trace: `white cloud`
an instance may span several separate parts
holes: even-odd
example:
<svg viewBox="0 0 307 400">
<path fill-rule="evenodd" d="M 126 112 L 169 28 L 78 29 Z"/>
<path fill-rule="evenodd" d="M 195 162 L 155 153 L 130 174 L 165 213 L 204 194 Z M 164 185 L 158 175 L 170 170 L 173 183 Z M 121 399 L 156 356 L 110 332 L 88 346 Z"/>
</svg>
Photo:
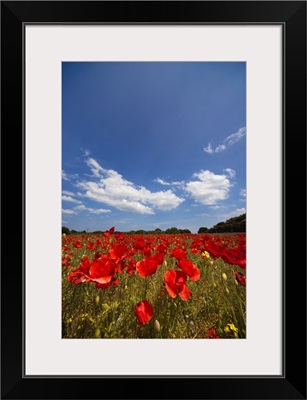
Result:
<svg viewBox="0 0 307 400">
<path fill-rule="evenodd" d="M 81 149 L 86 157 L 90 155 L 90 151 L 87 149 L 85 149 L 81 148 Z"/>
<path fill-rule="evenodd" d="M 221 152 L 225 150 L 230 146 L 234 144 L 243 138 L 246 134 L 246 127 L 241 127 L 238 131 L 230 135 L 225 138 L 222 144 L 220 144 L 214 148 L 212 146 L 211 142 L 208 143 L 208 146 L 203 148 L 204 151 L 209 154 L 212 154 Z"/>
<path fill-rule="evenodd" d="M 228 175 L 230 178 L 234 178 L 236 175 L 236 174 L 235 170 L 234 170 L 230 168 L 227 168 L 222 170 L 225 171 Z"/>
<path fill-rule="evenodd" d="M 240 196 L 246 198 L 246 189 L 241 189 L 240 192 Z"/>
<path fill-rule="evenodd" d="M 232 145 L 237 142 L 243 137 L 245 136 L 246 132 L 246 127 L 241 127 L 237 132 L 232 134 L 227 137 L 224 141 L 228 147 L 229 146 Z"/>
<path fill-rule="evenodd" d="M 113 170 L 107 170 L 101 167 L 96 160 L 89 158 L 85 162 L 90 168 L 95 178 L 100 178 L 98 182 L 88 181 L 79 182 L 77 186 L 85 192 L 84 196 L 96 201 L 102 203 L 112 206 L 122 211 L 130 211 L 142 214 L 154 214 L 154 209 L 167 211 L 175 208 L 185 200 L 178 197 L 171 190 L 155 192 L 154 193 L 142 186 L 137 186 L 133 183 L 127 180 L 117 172 Z"/>
<path fill-rule="evenodd" d="M 110 213 L 111 211 L 112 210 L 104 209 L 94 209 L 89 207 L 83 206 L 85 205 L 82 205 L 74 207 L 74 210 L 83 211 L 88 211 L 90 213 L 95 214 Z"/>
<path fill-rule="evenodd" d="M 218 145 L 215 149 L 215 151 L 216 153 L 224 151 L 226 148 L 226 146 L 222 144 Z"/>
<path fill-rule="evenodd" d="M 167 182 L 162 179 L 158 178 L 157 177 L 154 181 L 161 184 L 161 185 L 170 186 L 170 183 Z"/>
<path fill-rule="evenodd" d="M 62 179 L 68 181 L 70 181 L 72 179 L 76 179 L 80 176 L 77 174 L 70 174 L 66 173 L 63 169 L 62 172 Z"/>
<path fill-rule="evenodd" d="M 184 181 L 179 181 L 167 182 L 164 180 L 160 178 L 156 178 L 155 180 L 154 178 L 154 182 L 160 183 L 161 185 L 168 186 L 182 186 L 184 183 Z"/>
<path fill-rule="evenodd" d="M 229 191 L 232 184 L 226 175 L 217 175 L 212 172 L 208 170 L 202 170 L 198 173 L 196 173 L 192 176 L 197 179 L 186 184 L 185 189 L 195 201 L 200 203 L 204 205 L 215 205 L 219 201 L 227 199 L 229 195 Z"/>
<path fill-rule="evenodd" d="M 214 153 L 214 149 L 212 147 L 211 143 L 209 142 L 207 147 L 203 148 L 204 151 L 209 154 L 213 154 Z"/>
<path fill-rule="evenodd" d="M 76 195 L 72 192 L 64 190 L 63 192 L 62 190 L 62 194 L 65 195 L 71 196 L 75 196 Z"/>
<path fill-rule="evenodd" d="M 65 201 L 74 203 L 81 204 L 82 202 L 78 200 L 73 198 L 73 197 L 65 195 L 62 195 L 62 201 Z"/>
<path fill-rule="evenodd" d="M 64 170 L 62 170 L 62 179 L 68 181 L 69 181 L 68 175 L 66 174 Z"/>
<path fill-rule="evenodd" d="M 103 173 L 105 170 L 99 165 L 97 161 L 92 158 L 88 158 L 86 161 L 86 163 L 90 168 L 94 177 L 99 177 L 101 176 L 100 173 Z"/>
<path fill-rule="evenodd" d="M 77 212 L 76 211 L 69 209 L 62 209 L 62 214 L 66 214 L 68 215 L 75 214 L 76 216 Z"/>
</svg>

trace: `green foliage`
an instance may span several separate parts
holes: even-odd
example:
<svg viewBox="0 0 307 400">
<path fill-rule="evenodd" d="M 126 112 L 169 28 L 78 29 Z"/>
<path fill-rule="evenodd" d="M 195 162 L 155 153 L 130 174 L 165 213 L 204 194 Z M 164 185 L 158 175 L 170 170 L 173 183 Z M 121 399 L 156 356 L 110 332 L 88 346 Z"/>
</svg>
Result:
<svg viewBox="0 0 307 400">
<path fill-rule="evenodd" d="M 69 234 L 70 232 L 69 228 L 64 226 L 62 228 L 62 234 Z"/>
<path fill-rule="evenodd" d="M 206 233 L 210 230 L 206 227 L 200 227 L 198 231 L 198 234 L 201 234 Z"/>
<path fill-rule="evenodd" d="M 188 229 L 179 229 L 175 227 L 171 227 L 173 228 L 169 228 L 164 231 L 158 228 L 152 231 L 151 230 L 147 231 L 143 230 L 133 230 L 125 232 L 127 234 L 140 235 L 159 234 L 191 234 L 191 231 Z"/>
<path fill-rule="evenodd" d="M 190 230 L 186 229 L 179 229 L 175 227 L 170 228 L 166 229 L 165 233 L 168 234 L 179 234 L 183 233 L 190 234 L 191 232 Z"/>
<path fill-rule="evenodd" d="M 242 215 L 229 219 L 224 222 L 220 222 L 213 226 L 213 227 L 209 229 L 205 228 L 200 228 L 198 232 L 199 233 L 238 233 L 246 232 L 246 213 L 242 214 Z M 201 232 L 199 231 L 204 229 L 208 229 L 207 230 L 206 232 L 203 231 Z"/>
<path fill-rule="evenodd" d="M 178 234 L 179 232 L 178 233 L 178 228 L 174 227 L 172 227 L 167 229 L 166 229 L 165 233 L 168 234 Z"/>
</svg>

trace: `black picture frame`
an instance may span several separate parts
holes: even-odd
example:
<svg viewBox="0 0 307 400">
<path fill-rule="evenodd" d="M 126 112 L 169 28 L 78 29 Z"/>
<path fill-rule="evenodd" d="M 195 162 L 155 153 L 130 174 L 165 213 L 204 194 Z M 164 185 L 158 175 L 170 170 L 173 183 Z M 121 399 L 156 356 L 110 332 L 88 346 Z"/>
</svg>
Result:
<svg viewBox="0 0 307 400">
<path fill-rule="evenodd" d="M 1 1 L 1 199 L 1 233 L 1 398 L 6 399 L 254 399 L 306 399 L 306 191 L 306 1 L 300 1 L 88 1 Z M 25 254 L 25 226 L 24 211 L 25 207 L 24 120 L 24 90 L 23 71 L 24 53 L 23 30 L 26 23 L 104 24 L 282 24 L 284 33 L 283 98 L 284 113 L 283 124 L 283 294 L 283 376 L 247 376 L 212 377 L 208 376 L 110 377 L 27 377 L 23 375 L 24 355 L 24 282 Z M 269 220 L 265 222 L 264 229 L 269 229 Z"/>
</svg>

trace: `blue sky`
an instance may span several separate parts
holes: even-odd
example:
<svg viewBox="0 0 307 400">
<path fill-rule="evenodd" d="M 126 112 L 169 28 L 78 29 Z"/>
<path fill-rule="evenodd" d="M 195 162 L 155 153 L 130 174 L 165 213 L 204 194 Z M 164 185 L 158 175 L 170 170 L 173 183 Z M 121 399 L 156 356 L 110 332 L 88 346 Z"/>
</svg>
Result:
<svg viewBox="0 0 307 400">
<path fill-rule="evenodd" d="M 187 229 L 196 234 L 200 227 L 211 227 L 217 223 L 246 212 L 246 65 L 242 62 L 62 62 L 62 225 L 74 230 L 103 231 L 113 226 L 117 231 L 166 229 L 172 227 Z"/>
</svg>

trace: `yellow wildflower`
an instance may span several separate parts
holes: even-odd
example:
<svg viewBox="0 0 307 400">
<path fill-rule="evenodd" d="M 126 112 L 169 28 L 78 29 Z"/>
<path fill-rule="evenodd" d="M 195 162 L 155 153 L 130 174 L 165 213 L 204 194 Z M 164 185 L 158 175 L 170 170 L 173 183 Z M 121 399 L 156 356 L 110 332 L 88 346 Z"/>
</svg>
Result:
<svg viewBox="0 0 307 400">
<path fill-rule="evenodd" d="M 210 258 L 210 256 L 209 252 L 205 251 L 203 252 L 202 253 L 202 257 L 205 258 Z"/>
<path fill-rule="evenodd" d="M 224 329 L 224 332 L 227 333 L 233 333 L 234 337 L 238 338 L 238 328 L 232 323 L 228 323 Z"/>
</svg>

